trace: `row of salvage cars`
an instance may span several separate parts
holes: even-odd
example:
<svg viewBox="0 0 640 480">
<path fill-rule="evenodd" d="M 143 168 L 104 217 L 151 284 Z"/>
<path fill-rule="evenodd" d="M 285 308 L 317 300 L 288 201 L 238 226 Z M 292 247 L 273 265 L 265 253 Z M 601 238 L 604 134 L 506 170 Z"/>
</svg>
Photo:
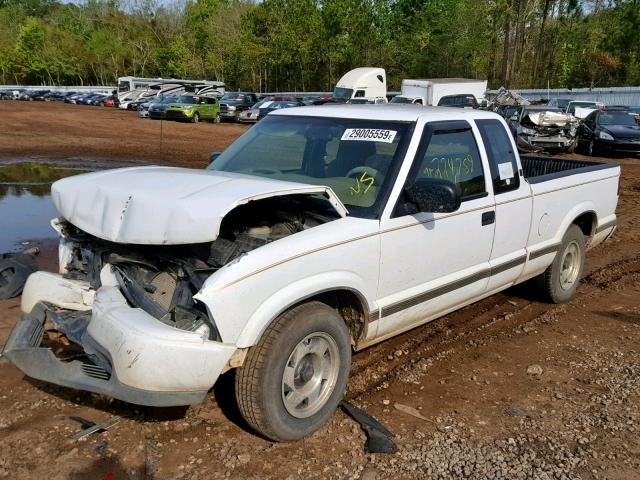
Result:
<svg viewBox="0 0 640 480">
<path fill-rule="evenodd" d="M 506 119 L 519 150 L 523 152 L 573 152 L 578 150 L 589 155 L 604 155 L 611 153 L 640 154 L 640 107 L 616 106 L 606 106 L 600 102 L 590 101 L 574 101 L 559 99 L 552 99 L 546 104 L 531 104 L 523 98 L 512 92 L 504 91 L 494 101 L 493 109 Z"/>
<path fill-rule="evenodd" d="M 138 114 L 140 118 L 175 120 L 183 120 L 195 123 L 201 120 L 208 120 L 218 123 L 222 121 L 233 121 L 241 123 L 254 123 L 265 117 L 269 113 L 276 110 L 316 104 L 322 100 L 313 97 L 278 96 L 272 95 L 259 98 L 257 94 L 250 92 L 229 92 L 218 98 L 214 96 L 183 95 L 176 97 L 171 96 L 159 97 L 137 104 Z"/>
</svg>

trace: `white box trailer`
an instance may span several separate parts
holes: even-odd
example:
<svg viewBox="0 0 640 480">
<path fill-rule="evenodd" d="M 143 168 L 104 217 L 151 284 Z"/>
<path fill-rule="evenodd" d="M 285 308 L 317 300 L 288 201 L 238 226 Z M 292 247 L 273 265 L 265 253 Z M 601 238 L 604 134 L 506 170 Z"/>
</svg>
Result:
<svg viewBox="0 0 640 480">
<path fill-rule="evenodd" d="M 484 99 L 487 88 L 487 80 L 462 79 L 458 78 L 443 78 L 439 79 L 406 79 L 402 80 L 401 93 L 391 101 L 394 103 L 415 103 L 427 106 L 437 106 L 442 98 L 451 95 L 472 95 L 478 100 Z"/>
</svg>

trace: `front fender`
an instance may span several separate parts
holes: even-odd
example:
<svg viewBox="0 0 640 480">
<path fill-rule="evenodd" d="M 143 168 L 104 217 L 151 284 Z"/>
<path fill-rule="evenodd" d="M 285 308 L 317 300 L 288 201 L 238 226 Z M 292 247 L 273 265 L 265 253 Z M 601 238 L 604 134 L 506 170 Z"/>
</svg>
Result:
<svg viewBox="0 0 640 480">
<path fill-rule="evenodd" d="M 265 330 L 274 319 L 294 305 L 308 298 L 324 292 L 336 290 L 349 290 L 353 292 L 364 302 L 363 307 L 367 311 L 372 311 L 377 308 L 375 303 L 366 298 L 362 292 L 366 291 L 364 279 L 349 271 L 334 271 L 319 274 L 299 280 L 286 286 L 265 300 L 253 313 L 238 337 L 236 344 L 238 348 L 245 348 L 255 345 Z"/>
</svg>

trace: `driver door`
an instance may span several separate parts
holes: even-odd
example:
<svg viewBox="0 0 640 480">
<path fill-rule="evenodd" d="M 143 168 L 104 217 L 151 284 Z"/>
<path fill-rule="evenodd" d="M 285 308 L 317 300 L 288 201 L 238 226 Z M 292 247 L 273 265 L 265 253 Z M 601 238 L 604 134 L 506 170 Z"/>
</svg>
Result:
<svg viewBox="0 0 640 480">
<path fill-rule="evenodd" d="M 486 179 L 490 177 L 481 157 L 476 141 L 478 134 L 475 127 L 463 120 L 427 123 L 407 179 L 426 177 L 449 180 L 460 187 L 463 201 L 457 212 L 445 213 L 412 212 L 402 193 L 398 195 L 389 217 L 381 219 L 381 249 L 378 303 L 381 308 L 376 337 L 388 336 L 421 324 L 480 296 L 485 292 L 489 278 L 489 262 L 494 234 L 495 216 L 494 198 Z"/>
</svg>

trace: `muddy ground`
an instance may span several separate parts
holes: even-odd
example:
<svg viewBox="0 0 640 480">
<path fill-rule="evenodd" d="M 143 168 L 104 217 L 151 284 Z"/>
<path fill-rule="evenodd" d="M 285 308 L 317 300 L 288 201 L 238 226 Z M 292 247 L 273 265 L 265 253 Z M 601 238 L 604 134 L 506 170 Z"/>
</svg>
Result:
<svg viewBox="0 0 640 480">
<path fill-rule="evenodd" d="M 575 298 L 565 305 L 543 304 L 530 284 L 521 285 L 355 355 L 347 397 L 395 431 L 398 454 L 364 454 L 364 434 L 343 412 L 337 412 L 327 426 L 309 438 L 290 444 L 273 444 L 248 431 L 234 406 L 232 372 L 222 377 L 204 404 L 187 409 L 149 409 L 30 380 L 5 360 L 0 358 L 0 478 L 96 479 L 323 478 L 403 479 L 424 478 L 527 478 L 640 479 L 640 177 L 640 159 L 615 159 L 622 164 L 618 230 L 607 243 L 589 252 L 586 273 Z M 71 105 L 0 102 L 0 157 L 49 156 L 55 157 L 92 156 L 117 159 L 137 159 L 196 166 L 205 164 L 207 152 L 225 147 L 244 127 L 232 125 L 187 125 L 163 123 L 163 148 L 158 147 L 159 122 L 138 119 L 134 113 Z M 101 423 L 115 415 L 121 422 L 110 430 L 76 443 L 68 439 L 80 426 L 68 417 L 76 415 Z M 0 301 L 0 345 L 19 316 L 19 299 Z M 43 268 L 55 268 L 54 251 L 45 249 L 40 259 Z M 416 408 L 426 419 L 417 418 L 396 408 L 396 403 Z"/>
</svg>

